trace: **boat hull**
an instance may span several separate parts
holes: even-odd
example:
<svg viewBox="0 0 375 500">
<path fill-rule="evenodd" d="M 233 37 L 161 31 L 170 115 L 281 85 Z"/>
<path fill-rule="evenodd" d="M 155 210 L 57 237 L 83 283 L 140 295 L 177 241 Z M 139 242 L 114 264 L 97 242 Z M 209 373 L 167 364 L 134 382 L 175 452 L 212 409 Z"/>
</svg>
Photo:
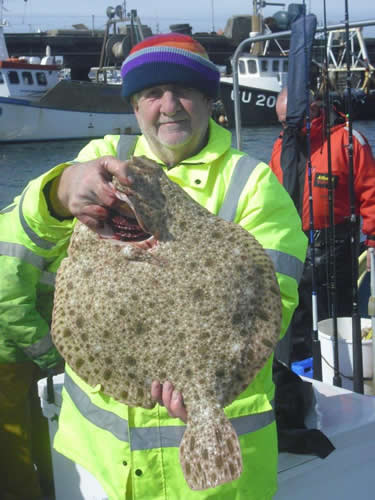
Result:
<svg viewBox="0 0 375 500">
<path fill-rule="evenodd" d="M 275 108 L 278 92 L 240 85 L 239 87 L 240 95 L 241 126 L 260 126 L 273 125 L 278 123 Z M 223 103 L 228 121 L 228 126 L 232 129 L 235 125 L 234 110 L 233 87 L 232 83 L 226 82 L 220 82 L 220 96 Z"/>
<path fill-rule="evenodd" d="M 38 101 L 6 97 L 0 97 L 0 142 L 24 142 L 50 140 L 91 138 L 100 137 L 106 134 L 139 134 L 139 127 L 131 105 L 121 97 L 121 85 L 104 84 L 66 80 L 62 80 L 46 92 Z"/>
<path fill-rule="evenodd" d="M 126 113 L 122 112 L 115 113 L 111 112 L 92 112 L 44 107 L 25 101 L 0 97 L 0 143 L 41 141 L 50 140 L 92 138 L 99 137 L 109 134 L 139 134 L 139 128 L 134 113 L 130 112 Z"/>
</svg>

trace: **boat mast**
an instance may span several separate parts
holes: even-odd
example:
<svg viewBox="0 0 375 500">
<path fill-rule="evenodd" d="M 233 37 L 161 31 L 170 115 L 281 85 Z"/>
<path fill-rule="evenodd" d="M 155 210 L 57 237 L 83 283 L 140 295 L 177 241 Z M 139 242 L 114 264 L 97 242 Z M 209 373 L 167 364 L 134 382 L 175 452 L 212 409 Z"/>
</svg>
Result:
<svg viewBox="0 0 375 500">
<path fill-rule="evenodd" d="M 4 35 L 3 28 L 6 24 L 6 22 L 4 18 L 3 17 L 3 9 L 5 9 L 3 5 L 3 0 L 0 0 L 0 61 L 3 60 L 8 59 L 9 56 L 6 44 Z"/>
<path fill-rule="evenodd" d="M 285 6 L 285 3 L 273 2 L 269 2 L 262 0 L 253 0 L 253 12 L 251 22 L 251 32 L 250 36 L 256 36 L 264 34 L 264 29 L 263 20 L 262 9 L 267 6 Z M 256 42 L 251 45 L 250 49 L 250 53 L 253 55 L 258 56 L 263 54 L 264 46 L 264 42 Z"/>
<path fill-rule="evenodd" d="M 3 16 L 4 11 L 7 10 L 4 6 L 4 0 L 0 0 L 0 27 L 6 26 L 7 24 L 7 22 Z"/>
<path fill-rule="evenodd" d="M 263 19 L 260 10 L 262 6 L 259 0 L 253 0 L 253 12 L 251 22 L 251 35 L 249 36 L 254 36 L 263 34 L 264 29 L 263 28 Z M 263 50 L 263 42 L 256 42 L 251 45 L 250 49 L 250 53 L 257 56 L 262 54 Z"/>
</svg>

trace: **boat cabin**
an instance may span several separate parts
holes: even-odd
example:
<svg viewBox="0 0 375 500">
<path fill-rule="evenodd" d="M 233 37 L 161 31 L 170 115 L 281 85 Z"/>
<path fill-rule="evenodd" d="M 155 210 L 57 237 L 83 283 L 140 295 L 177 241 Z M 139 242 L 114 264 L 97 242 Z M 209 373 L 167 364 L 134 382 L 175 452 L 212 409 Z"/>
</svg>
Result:
<svg viewBox="0 0 375 500">
<path fill-rule="evenodd" d="M 59 74 L 61 67 L 55 64 L 48 64 L 50 61 L 43 62 L 44 58 L 40 61 L 36 61 L 34 57 L 30 63 L 26 58 L 18 59 L 9 58 L 4 60 L 0 60 L 0 97 L 8 97 L 17 99 L 38 100 L 48 90 L 56 85 L 60 78 Z"/>
<path fill-rule="evenodd" d="M 244 54 L 240 56 L 238 64 L 238 70 L 239 84 L 242 85 L 260 88 L 266 90 L 279 92 L 282 87 L 286 85 L 288 68 L 288 61 L 287 57 L 259 56 L 253 56 L 249 54 Z"/>
<path fill-rule="evenodd" d="M 46 55 L 42 58 L 34 56 L 14 58 L 9 56 L 2 27 L 0 24 L 0 98 L 5 98 L 24 99 L 30 101 L 36 101 L 50 89 L 56 85 L 62 77 L 61 76 L 62 66 L 56 62 L 59 58 L 61 63 L 63 62 L 60 56 L 56 58 L 51 55 L 51 49 L 48 45 L 46 48 Z"/>
</svg>

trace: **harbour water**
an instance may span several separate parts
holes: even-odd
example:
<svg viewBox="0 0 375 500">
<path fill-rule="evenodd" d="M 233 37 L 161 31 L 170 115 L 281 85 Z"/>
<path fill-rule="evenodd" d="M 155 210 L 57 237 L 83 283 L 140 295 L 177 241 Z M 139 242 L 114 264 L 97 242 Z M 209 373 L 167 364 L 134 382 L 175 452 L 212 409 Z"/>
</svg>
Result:
<svg viewBox="0 0 375 500">
<path fill-rule="evenodd" d="M 88 141 L 89 140 L 53 141 L 37 143 L 5 144 L 0 145 L 0 208 L 8 205 L 14 197 L 21 193 L 27 182 L 45 172 L 57 164 L 74 159 L 77 154 Z M 241 140 L 241 149 L 265 162 L 269 162 L 273 144 L 280 131 L 280 126 L 243 128 Z M 368 121 L 359 121 L 354 123 L 354 128 L 362 132 L 369 141 L 375 155 L 375 123 Z M 235 145 L 235 138 L 233 133 L 233 145 Z"/>
</svg>

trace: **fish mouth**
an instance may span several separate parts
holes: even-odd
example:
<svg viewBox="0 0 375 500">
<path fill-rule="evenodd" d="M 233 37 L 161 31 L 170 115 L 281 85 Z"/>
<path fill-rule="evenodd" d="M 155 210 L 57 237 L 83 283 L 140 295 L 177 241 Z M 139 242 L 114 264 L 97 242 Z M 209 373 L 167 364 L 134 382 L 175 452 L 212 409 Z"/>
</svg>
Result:
<svg viewBox="0 0 375 500">
<path fill-rule="evenodd" d="M 135 217 L 127 216 L 116 210 L 109 210 L 108 223 L 113 232 L 113 238 L 121 241 L 134 243 L 144 241 L 149 239 L 152 235 L 144 231 L 140 225 Z"/>
<path fill-rule="evenodd" d="M 115 193 L 120 202 L 115 208 L 110 208 L 107 219 L 102 230 L 98 230 L 101 238 L 114 240 L 114 243 L 121 244 L 131 244 L 140 248 L 147 250 L 154 247 L 157 243 L 156 239 L 152 234 L 148 232 L 141 220 L 137 215 L 133 205 L 125 193 L 117 191 Z"/>
</svg>

